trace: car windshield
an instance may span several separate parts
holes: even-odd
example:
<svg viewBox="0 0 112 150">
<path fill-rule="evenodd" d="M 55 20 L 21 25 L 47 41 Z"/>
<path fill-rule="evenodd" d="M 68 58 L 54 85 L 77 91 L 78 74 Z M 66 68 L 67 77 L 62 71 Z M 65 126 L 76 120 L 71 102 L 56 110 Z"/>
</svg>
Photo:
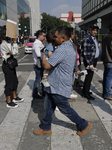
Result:
<svg viewBox="0 0 112 150">
<path fill-rule="evenodd" d="M 29 38 L 27 42 L 28 43 L 33 43 L 34 42 L 36 38 Z"/>
</svg>

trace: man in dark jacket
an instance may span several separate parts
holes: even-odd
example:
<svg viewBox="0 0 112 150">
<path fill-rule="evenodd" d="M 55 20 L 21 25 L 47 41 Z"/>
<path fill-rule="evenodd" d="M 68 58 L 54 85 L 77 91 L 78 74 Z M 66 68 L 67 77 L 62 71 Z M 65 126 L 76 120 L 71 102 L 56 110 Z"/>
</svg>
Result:
<svg viewBox="0 0 112 150">
<path fill-rule="evenodd" d="M 103 61 L 104 67 L 103 83 L 103 95 L 104 99 L 111 100 L 112 100 L 111 90 L 112 76 L 112 25 L 110 25 L 109 30 L 109 34 L 106 36 L 104 38 L 102 42 L 102 53 L 101 60 Z"/>
<path fill-rule="evenodd" d="M 99 57 L 99 52 L 98 43 L 96 37 L 95 37 L 98 31 L 98 26 L 94 24 L 90 27 L 89 32 L 89 34 L 83 39 L 81 48 L 82 52 L 83 60 L 85 68 L 86 67 L 88 67 L 87 71 L 88 73 L 85 78 L 85 79 L 82 92 L 83 96 L 88 99 L 92 100 L 96 99 L 90 95 L 93 94 L 89 91 L 90 89 L 91 82 L 93 77 L 94 72 L 93 70 L 97 63 L 98 55 Z"/>
</svg>

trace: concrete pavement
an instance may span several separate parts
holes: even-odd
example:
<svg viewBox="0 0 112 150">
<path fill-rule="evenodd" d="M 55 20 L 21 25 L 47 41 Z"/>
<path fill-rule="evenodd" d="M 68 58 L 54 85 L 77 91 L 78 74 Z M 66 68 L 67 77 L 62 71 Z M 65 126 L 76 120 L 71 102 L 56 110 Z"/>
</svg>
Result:
<svg viewBox="0 0 112 150">
<path fill-rule="evenodd" d="M 95 99 L 94 101 L 90 101 L 86 99 L 81 97 L 81 89 L 75 86 L 74 91 L 78 96 L 75 102 L 70 103 L 72 108 L 76 110 L 79 115 L 92 123 L 93 126 L 86 136 L 80 137 L 76 134 L 76 126 L 66 117 L 58 111 L 55 111 L 52 121 L 52 135 L 43 135 L 37 136 L 33 135 L 33 130 L 37 128 L 40 122 L 44 116 L 44 100 L 32 99 L 31 95 L 32 93 L 32 89 L 35 76 L 34 72 L 25 72 L 17 71 L 19 82 L 18 92 L 20 97 L 24 97 L 24 102 L 19 104 L 19 107 L 15 109 L 9 109 L 5 107 L 5 97 L 3 93 L 5 83 L 2 72 L 0 72 L 0 130 L 0 150 L 39 150 L 112 150 L 112 102 L 102 99 L 102 83 L 103 71 L 99 70 L 97 74 L 94 74 L 93 82 L 92 83 L 91 90 Z"/>
</svg>

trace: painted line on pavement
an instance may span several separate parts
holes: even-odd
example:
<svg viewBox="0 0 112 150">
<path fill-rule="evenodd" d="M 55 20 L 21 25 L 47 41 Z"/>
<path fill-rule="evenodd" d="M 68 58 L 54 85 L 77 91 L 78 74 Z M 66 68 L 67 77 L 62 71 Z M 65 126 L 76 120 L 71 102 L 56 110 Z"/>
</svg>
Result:
<svg viewBox="0 0 112 150">
<path fill-rule="evenodd" d="M 23 65 L 21 66 L 26 65 L 33 65 L 35 63 L 20 63 L 18 65 L 20 66 Z"/>
<path fill-rule="evenodd" d="M 99 117 L 105 128 L 108 134 L 110 135 L 110 136 L 112 140 L 112 106 L 109 102 L 108 100 L 105 100 L 94 92 L 97 90 L 99 93 L 100 91 L 96 88 L 95 90 L 95 86 L 92 82 L 92 84 L 94 87 L 94 89 L 92 91 L 94 95 L 95 99 L 93 102 L 91 99 L 91 103 L 94 109 Z"/>
<path fill-rule="evenodd" d="M 94 101 L 90 100 L 92 105 L 94 109 L 101 121 L 105 128 L 107 132 L 111 138 L 112 140 L 112 106 L 109 102 L 108 100 L 105 100 L 100 96 L 95 93 L 102 93 L 102 91 L 99 91 L 96 87 L 92 81 L 92 83 L 91 90 L 95 98 L 95 99 Z M 101 78 L 103 79 L 103 71 L 101 70 L 99 70 L 96 74 Z M 84 76 L 83 75 L 82 80 L 84 80 Z"/>
<path fill-rule="evenodd" d="M 0 126 L 0 139 L 1 143 L 0 145 L 0 149 L 7 150 L 17 150 L 19 144 L 24 128 L 26 122 L 31 108 L 31 102 L 32 98 L 31 96 L 32 90 L 31 90 L 33 86 L 33 82 L 29 82 L 34 78 L 35 75 L 34 72 L 31 72 L 27 80 L 25 85 L 22 89 L 20 93 L 19 92 L 20 97 L 23 97 L 25 99 L 24 102 L 20 103 L 18 108 L 12 109 L 10 109 L 7 115 L 4 119 Z"/>
<path fill-rule="evenodd" d="M 99 76 L 99 77 L 103 79 L 103 71 L 101 70 L 97 70 L 99 71 L 95 73 Z"/>
<path fill-rule="evenodd" d="M 54 116 L 53 114 L 52 128 L 51 143 L 51 150 L 83 150 L 82 145 L 80 139 L 80 138 L 76 133 L 76 125 L 72 122 L 58 110 L 57 112 L 56 110 Z"/>
<path fill-rule="evenodd" d="M 28 56 L 28 54 L 26 55 L 19 60 L 17 61 L 20 62 L 21 61 Z"/>
</svg>

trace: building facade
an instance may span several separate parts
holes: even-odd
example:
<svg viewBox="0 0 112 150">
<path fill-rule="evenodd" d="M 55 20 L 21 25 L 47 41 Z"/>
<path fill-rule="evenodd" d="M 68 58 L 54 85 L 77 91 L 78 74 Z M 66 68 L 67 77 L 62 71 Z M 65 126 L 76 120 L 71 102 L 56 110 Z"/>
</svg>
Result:
<svg viewBox="0 0 112 150">
<path fill-rule="evenodd" d="M 6 24 L 7 17 L 7 13 L 6 0 L 0 0 L 0 26 L 2 26 Z"/>
<path fill-rule="evenodd" d="M 81 14 L 79 13 L 74 13 L 71 11 L 67 13 L 62 13 L 60 19 L 61 20 L 65 21 L 70 23 L 73 28 L 75 28 L 76 24 L 80 22 L 81 22 L 82 18 L 81 20 Z"/>
<path fill-rule="evenodd" d="M 40 29 L 40 22 L 41 24 L 40 19 L 41 21 L 40 13 L 39 0 L 29 0 L 30 5 L 31 9 L 31 26 L 32 32 L 31 32 L 33 36 L 35 32 Z"/>
<path fill-rule="evenodd" d="M 31 11 L 30 7 L 29 2 L 28 0 L 24 0 L 20 1 L 22 0 L 17 0 L 17 10 L 18 24 L 19 35 L 30 35 L 31 33 L 31 24 L 30 26 L 31 22 L 31 16 L 30 11 Z"/>
<path fill-rule="evenodd" d="M 81 29 L 86 30 L 88 30 L 90 26 L 90 25 L 95 23 L 96 25 L 98 22 L 98 18 L 100 18 L 101 25 L 101 29 L 102 33 L 108 32 L 107 31 L 107 30 L 110 24 L 112 24 L 112 0 L 82 0 L 82 18 L 83 20 L 80 24 L 79 22 L 79 27 L 80 25 Z"/>
<path fill-rule="evenodd" d="M 35 31 L 38 31 L 36 30 L 40 29 L 40 15 L 39 4 L 39 0 L 0 0 L 0 26 L 6 25 L 6 20 L 9 19 L 18 23 L 18 34 L 23 35 L 34 35 Z M 36 13 L 36 17 L 35 15 Z"/>
</svg>

